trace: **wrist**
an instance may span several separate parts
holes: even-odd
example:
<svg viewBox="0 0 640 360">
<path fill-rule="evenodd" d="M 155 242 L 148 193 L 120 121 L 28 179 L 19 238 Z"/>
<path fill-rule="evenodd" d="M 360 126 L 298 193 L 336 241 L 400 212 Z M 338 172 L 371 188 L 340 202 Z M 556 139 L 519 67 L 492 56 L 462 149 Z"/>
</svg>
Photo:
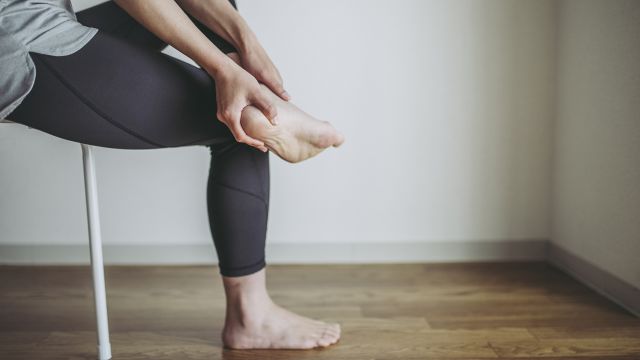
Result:
<svg viewBox="0 0 640 360">
<path fill-rule="evenodd" d="M 223 53 L 222 56 L 213 58 L 208 62 L 200 66 L 209 74 L 209 75 L 215 79 L 221 78 L 226 74 L 228 74 L 234 70 L 235 62 L 225 55 Z"/>
<path fill-rule="evenodd" d="M 221 34 L 225 38 L 234 46 L 239 53 L 243 53 L 247 49 L 251 48 L 257 41 L 255 35 L 242 17 L 235 11 L 232 11 L 227 21 L 222 25 Z"/>
<path fill-rule="evenodd" d="M 255 35 L 242 18 L 239 15 L 237 20 L 234 24 L 233 29 L 231 35 L 232 44 L 240 54 L 245 54 L 249 52 L 257 45 L 259 45 L 258 41 Z"/>
<path fill-rule="evenodd" d="M 236 48 L 241 55 L 245 55 L 250 53 L 254 51 L 255 47 L 260 45 L 256 37 L 252 32 L 248 31 L 243 34 L 239 39 L 235 45 Z"/>
</svg>

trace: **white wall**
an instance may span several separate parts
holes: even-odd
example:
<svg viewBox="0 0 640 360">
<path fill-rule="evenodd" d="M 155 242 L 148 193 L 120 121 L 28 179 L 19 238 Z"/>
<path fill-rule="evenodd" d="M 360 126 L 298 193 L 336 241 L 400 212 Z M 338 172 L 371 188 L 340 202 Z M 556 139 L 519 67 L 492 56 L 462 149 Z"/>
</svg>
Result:
<svg viewBox="0 0 640 360">
<path fill-rule="evenodd" d="M 558 113 L 556 131 L 556 145 L 554 167 L 554 199 L 553 243 L 588 261 L 640 289 L 640 40 L 640 2 L 633 0 L 572 0 L 561 2 L 559 10 Z"/>
<path fill-rule="evenodd" d="M 555 6 L 553 1 L 393 0 L 308 0 L 239 0 L 239 7 L 279 67 L 295 103 L 308 112 L 333 123 L 346 134 L 347 142 L 338 150 L 331 149 L 306 163 L 291 165 L 272 157 L 272 194 L 268 242 L 409 242 L 547 239 L 549 235 L 550 154 L 555 92 Z M 98 149 L 96 158 L 105 244 L 210 244 L 204 198 L 209 156 L 205 148 L 193 148 L 134 151 Z M 32 130 L 4 127 L 0 132 L 0 244 L 83 244 L 86 240 L 79 146 Z M 76 9 L 82 8 L 82 1 L 75 1 Z"/>
</svg>

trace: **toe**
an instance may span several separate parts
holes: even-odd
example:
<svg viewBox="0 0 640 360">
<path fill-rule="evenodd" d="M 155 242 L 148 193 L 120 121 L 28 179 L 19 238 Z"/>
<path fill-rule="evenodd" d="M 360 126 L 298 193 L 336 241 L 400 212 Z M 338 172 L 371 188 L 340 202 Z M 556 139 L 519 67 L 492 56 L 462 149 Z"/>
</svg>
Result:
<svg viewBox="0 0 640 360">
<path fill-rule="evenodd" d="M 331 335 L 334 336 L 338 335 L 338 332 L 335 326 L 329 325 L 327 325 L 326 329 L 326 333 Z"/>
<path fill-rule="evenodd" d="M 336 342 L 339 338 L 340 336 L 338 328 L 332 324 L 327 324 L 327 326 L 324 333 L 324 337 L 330 339 L 332 343 Z"/>
<path fill-rule="evenodd" d="M 311 349 L 317 346 L 318 346 L 318 339 L 313 338 L 309 337 L 304 340 L 302 344 L 304 349 Z"/>
<path fill-rule="evenodd" d="M 333 334 L 330 328 L 331 327 L 325 327 L 321 335 L 318 340 L 318 345 L 324 347 L 331 345 L 334 342 L 335 338 L 335 334 Z"/>
<path fill-rule="evenodd" d="M 336 334 L 332 334 L 331 337 L 331 343 L 336 343 L 340 338 L 340 336 Z"/>
<path fill-rule="evenodd" d="M 318 345 L 322 347 L 326 347 L 332 344 L 333 343 L 333 339 L 330 337 L 325 335 L 325 336 L 318 340 Z"/>
<path fill-rule="evenodd" d="M 336 136 L 336 138 L 333 145 L 334 147 L 338 147 L 342 145 L 344 143 L 345 139 L 343 135 L 339 133 Z"/>
</svg>

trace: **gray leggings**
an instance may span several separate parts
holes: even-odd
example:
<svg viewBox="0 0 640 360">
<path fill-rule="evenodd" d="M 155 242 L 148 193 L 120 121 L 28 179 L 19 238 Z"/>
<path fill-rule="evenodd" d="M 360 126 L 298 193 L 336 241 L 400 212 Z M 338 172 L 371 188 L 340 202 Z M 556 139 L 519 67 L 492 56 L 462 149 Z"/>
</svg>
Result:
<svg viewBox="0 0 640 360">
<path fill-rule="evenodd" d="M 11 120 L 71 141 L 110 148 L 129 149 L 149 149 L 200 145 L 209 147 L 211 155 L 207 192 L 207 201 L 210 226 L 219 260 L 220 273 L 225 276 L 241 276 L 254 273 L 265 267 L 265 243 L 269 198 L 269 155 L 247 145 L 236 142 L 227 127 L 216 118 L 215 86 L 211 77 L 205 71 L 159 52 L 167 45 L 142 26 L 112 1 L 78 12 L 77 16 L 79 23 L 99 29 L 98 33 L 80 50 L 68 56 L 58 57 L 31 53 L 38 74 L 33 89 L 11 116 Z M 236 51 L 231 45 L 191 17 L 194 22 L 213 43 L 226 53 Z"/>
</svg>

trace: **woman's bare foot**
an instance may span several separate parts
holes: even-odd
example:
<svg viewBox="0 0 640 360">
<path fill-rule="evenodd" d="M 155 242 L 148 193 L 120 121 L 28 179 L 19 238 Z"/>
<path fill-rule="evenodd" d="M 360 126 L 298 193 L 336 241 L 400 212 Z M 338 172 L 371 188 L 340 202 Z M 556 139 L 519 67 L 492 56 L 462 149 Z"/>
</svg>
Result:
<svg viewBox="0 0 640 360">
<path fill-rule="evenodd" d="M 283 308 L 273 303 L 266 291 L 265 278 L 265 268 L 258 272 L 247 276 L 237 277 L 223 277 L 227 299 L 227 307 L 225 325 L 222 334 L 223 343 L 226 347 L 236 349 L 309 349 L 317 347 L 325 347 L 337 342 L 340 337 L 340 325 L 336 323 L 327 323 L 298 315 Z"/>
<path fill-rule="evenodd" d="M 292 163 L 300 162 L 316 155 L 330 146 L 339 147 L 344 141 L 344 136 L 337 131 L 329 122 L 319 120 L 306 113 L 290 102 L 285 101 L 275 94 L 266 86 L 261 84 L 262 88 L 273 100 L 278 112 L 278 125 L 273 126 L 259 109 L 251 105 L 244 108 L 241 118 L 241 124 L 246 134 L 253 138 L 263 141 L 266 147 L 275 153 L 282 159 Z M 239 53 L 232 52 L 226 55 L 240 65 Z"/>
<path fill-rule="evenodd" d="M 292 103 L 282 100 L 264 85 L 260 85 L 271 96 L 277 108 L 278 113 L 276 126 L 272 125 L 260 110 L 253 106 L 248 106 L 242 111 L 241 125 L 248 135 L 264 142 L 266 147 L 288 162 L 294 163 L 299 162 L 314 156 L 330 146 L 338 147 L 344 142 L 344 138 L 329 122 L 318 120 L 303 111 Z"/>
</svg>

